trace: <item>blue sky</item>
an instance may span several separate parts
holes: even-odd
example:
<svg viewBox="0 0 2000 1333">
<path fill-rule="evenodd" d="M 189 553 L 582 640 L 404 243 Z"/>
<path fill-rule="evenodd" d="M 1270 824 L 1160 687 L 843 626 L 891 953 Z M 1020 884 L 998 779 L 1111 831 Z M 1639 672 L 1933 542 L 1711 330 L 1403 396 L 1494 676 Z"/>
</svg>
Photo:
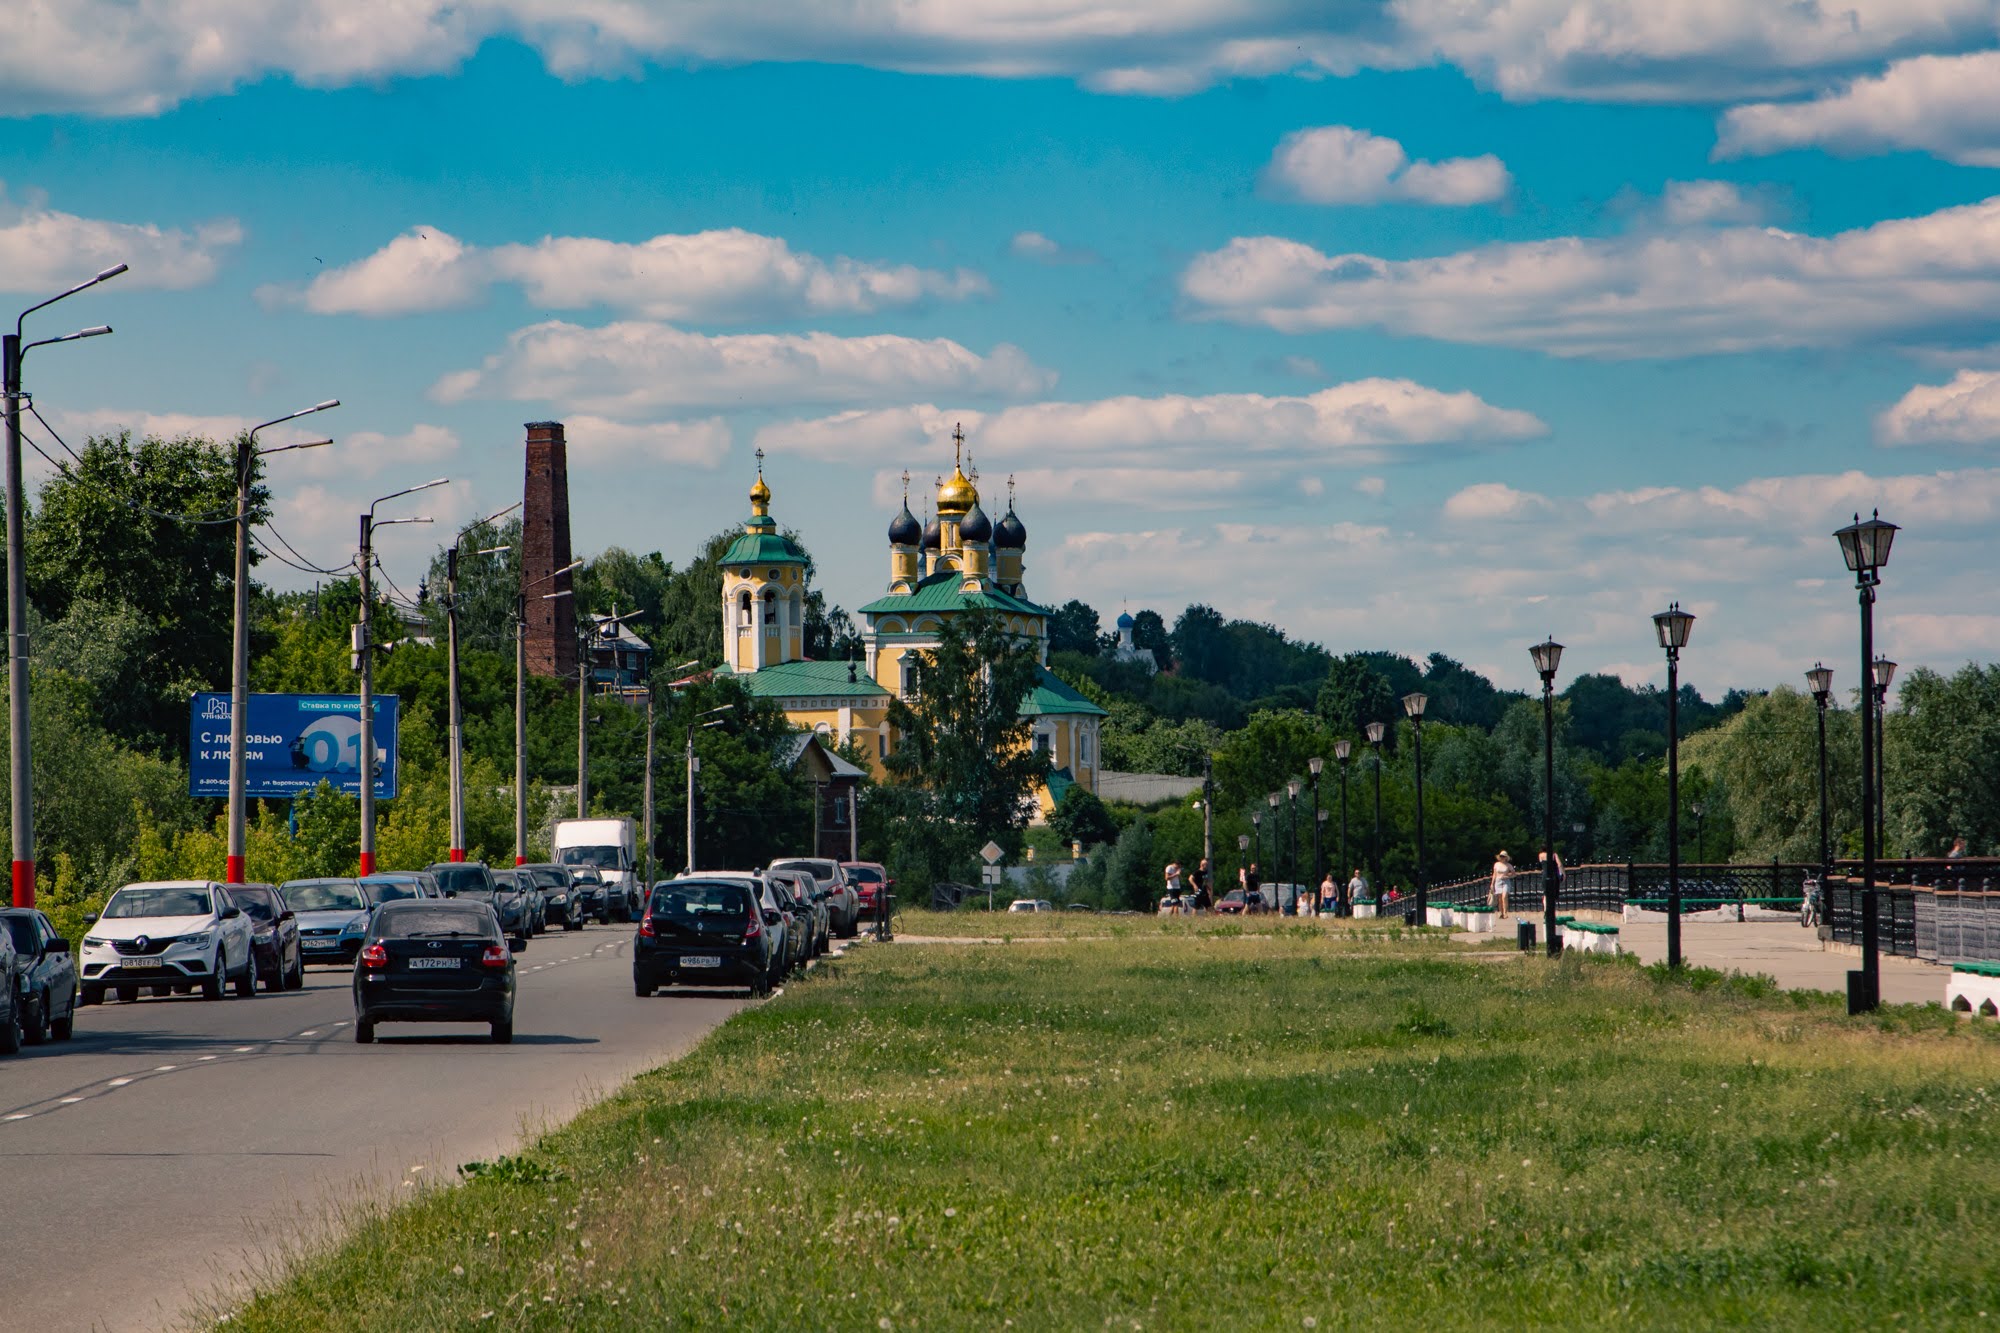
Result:
<svg viewBox="0 0 2000 1333">
<path fill-rule="evenodd" d="M 1700 615 L 1685 672 L 1704 691 L 1792 682 L 1819 657 L 1853 682 L 1853 598 L 1829 534 L 1858 506 L 1905 524 L 1881 603 L 1886 652 L 1943 669 L 2000 653 L 1993 596 L 2000 431 L 2000 196 L 2000 7 L 1977 0 L 1864 3 L 1837 18 L 1785 4 L 1581 4 L 1319 6 L 1192 0 L 1168 10 L 1117 0 L 732 7 L 589 0 L 550 22 L 533 0 L 165 4 L 83 1 L 32 9 L 27 38 L 0 57 L 0 286 L 22 306 L 118 259 L 133 272 L 34 320 L 39 335 L 106 320 L 118 335 L 33 355 L 28 385 L 57 429 L 226 430 L 333 395 L 335 448 L 274 459 L 278 531 L 319 564 L 350 558 L 355 513 L 376 495 L 440 474 L 454 485 L 406 505 L 439 520 L 386 541 L 387 572 L 407 589 L 449 527 L 518 499 L 522 421 L 569 422 L 576 540 L 685 558 L 736 517 L 761 445 L 780 520 L 802 531 L 832 601 L 858 606 L 886 581 L 885 529 L 906 466 L 921 485 L 950 466 L 950 424 L 963 420 L 995 509 L 1017 474 L 1033 595 L 1174 613 L 1196 600 L 1344 649 L 1444 650 L 1519 688 L 1533 681 L 1525 646 L 1550 632 L 1572 645 L 1565 667 L 1658 679 L 1649 615 L 1676 597 Z M 261 575 L 280 587 L 311 579 L 267 561 Z"/>
</svg>

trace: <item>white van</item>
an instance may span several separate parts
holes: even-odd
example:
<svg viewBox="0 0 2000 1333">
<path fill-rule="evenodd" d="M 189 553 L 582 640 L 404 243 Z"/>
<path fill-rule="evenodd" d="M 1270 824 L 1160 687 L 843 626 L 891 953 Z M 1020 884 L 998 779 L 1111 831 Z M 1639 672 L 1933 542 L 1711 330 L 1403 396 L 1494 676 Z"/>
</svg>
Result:
<svg viewBox="0 0 2000 1333">
<path fill-rule="evenodd" d="M 554 862 L 569 868 L 596 867 L 605 885 L 607 914 L 615 921 L 632 921 L 642 908 L 636 877 L 636 838 L 634 822 L 629 816 L 604 818 L 557 820 L 553 837 Z"/>
</svg>

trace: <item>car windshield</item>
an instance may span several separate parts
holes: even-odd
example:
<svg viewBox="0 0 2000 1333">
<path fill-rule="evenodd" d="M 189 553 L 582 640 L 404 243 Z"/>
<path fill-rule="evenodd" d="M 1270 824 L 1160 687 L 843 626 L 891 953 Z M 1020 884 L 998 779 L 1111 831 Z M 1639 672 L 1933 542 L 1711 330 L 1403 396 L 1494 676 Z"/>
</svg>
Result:
<svg viewBox="0 0 2000 1333">
<path fill-rule="evenodd" d="M 295 912 L 348 910 L 353 911 L 365 910 L 368 905 L 364 892 L 353 880 L 312 880 L 290 882 L 281 887 L 287 901 Z"/>
<path fill-rule="evenodd" d="M 558 854 L 558 861 L 565 866 L 587 866 L 618 870 L 625 868 L 622 848 L 610 845 L 574 846 L 562 848 Z"/>
<path fill-rule="evenodd" d="M 516 872 L 531 874 L 534 881 L 538 886 L 548 889 L 566 889 L 568 885 L 568 876 L 558 869 L 542 869 L 531 872 Z"/>
<path fill-rule="evenodd" d="M 847 875 L 850 880 L 872 883 L 881 883 L 884 878 L 883 872 L 872 867 L 860 866 L 850 866 L 846 868 Z"/>
<path fill-rule="evenodd" d="M 516 872 L 502 870 L 491 872 L 496 887 L 506 891 L 519 891 L 523 886 Z"/>
<path fill-rule="evenodd" d="M 364 879 L 360 883 L 373 903 L 380 904 L 385 902 L 421 898 L 422 894 L 417 882 L 409 880 L 386 880 Z"/>
<path fill-rule="evenodd" d="M 495 887 L 482 884 L 460 890 L 457 896 L 461 899 L 471 899 L 481 901 L 490 901 L 496 897 L 498 891 Z"/>
<path fill-rule="evenodd" d="M 473 889 L 491 889 L 491 872 L 485 866 L 460 863 L 434 866 L 429 870 L 443 892 L 461 894 Z"/>
<path fill-rule="evenodd" d="M 230 889 L 231 896 L 246 916 L 257 922 L 267 923 L 276 920 L 277 910 L 273 895 L 267 890 L 250 889 L 239 886 Z"/>
<path fill-rule="evenodd" d="M 450 904 L 425 901 L 420 903 L 393 906 L 378 913 L 373 924 L 377 938 L 420 938 L 469 937 L 497 940 L 499 935 L 491 913 Z"/>
<path fill-rule="evenodd" d="M 211 896 L 207 890 L 190 888 L 124 888 L 113 895 L 102 914 L 105 919 L 200 916 L 211 913 Z"/>
<path fill-rule="evenodd" d="M 689 920 L 708 918 L 742 918 L 749 915 L 750 893 L 744 885 L 731 883 L 668 882 L 657 886 L 652 895 L 652 912 L 653 916 Z"/>
<path fill-rule="evenodd" d="M 9 916 L 5 918 L 8 931 L 18 952 L 33 954 L 40 949 L 39 937 L 30 919 L 24 916 Z"/>
</svg>

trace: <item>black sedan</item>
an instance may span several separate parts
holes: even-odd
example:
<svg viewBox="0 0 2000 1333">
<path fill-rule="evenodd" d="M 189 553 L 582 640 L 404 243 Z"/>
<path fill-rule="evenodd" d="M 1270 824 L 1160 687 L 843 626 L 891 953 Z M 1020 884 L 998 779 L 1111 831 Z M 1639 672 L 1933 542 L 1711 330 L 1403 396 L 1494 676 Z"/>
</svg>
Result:
<svg viewBox="0 0 2000 1333">
<path fill-rule="evenodd" d="M 383 1022 L 468 1022 L 489 1024 L 493 1042 L 511 1043 L 516 989 L 514 954 L 527 946 L 524 938 L 504 935 L 492 906 L 463 899 L 457 900 L 409 900 L 384 904 L 374 912 L 354 973 L 355 1041 L 364 1044 L 374 1041 L 376 1025 Z"/>
<path fill-rule="evenodd" d="M 775 951 L 783 946 L 777 933 L 766 926 L 782 919 L 776 911 L 769 912 L 770 924 L 761 906 L 762 882 L 754 878 L 729 879 L 694 877 L 660 882 L 655 888 L 635 940 L 633 967 L 635 994 L 648 998 L 661 986 L 745 987 L 760 995 L 770 993 L 772 975 L 779 970 Z"/>
<path fill-rule="evenodd" d="M 46 916 L 32 908 L 0 909 L 0 918 L 14 945 L 16 975 L 13 979 L 22 1038 L 30 1044 L 38 1044 L 52 1036 L 59 1041 L 71 1038 L 79 994 L 77 970 L 68 939 L 60 937 Z"/>
<path fill-rule="evenodd" d="M 256 958 L 256 972 L 269 992 L 300 989 L 304 985 L 302 951 L 296 917 L 276 888 L 267 884 L 229 885 L 230 895 L 253 924 L 252 948 Z"/>
</svg>

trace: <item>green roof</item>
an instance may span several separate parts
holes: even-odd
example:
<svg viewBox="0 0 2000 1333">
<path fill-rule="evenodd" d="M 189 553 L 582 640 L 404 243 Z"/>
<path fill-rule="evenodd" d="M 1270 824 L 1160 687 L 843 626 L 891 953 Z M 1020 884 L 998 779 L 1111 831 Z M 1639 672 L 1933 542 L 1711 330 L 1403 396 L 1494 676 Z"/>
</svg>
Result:
<svg viewBox="0 0 2000 1333">
<path fill-rule="evenodd" d="M 858 662 L 806 660 L 770 665 L 753 672 L 731 673 L 731 677 L 741 683 L 754 697 L 778 699 L 823 696 L 884 697 L 890 692 L 870 677 Z M 856 667 L 856 680 L 848 680 L 849 666 Z"/>
<path fill-rule="evenodd" d="M 1038 668 L 1040 679 L 1024 701 L 1021 711 L 1023 715 L 1033 716 L 1062 714 L 1108 716 L 1107 711 L 1089 700 L 1045 668 Z"/>
<path fill-rule="evenodd" d="M 859 613 L 867 615 L 904 614 L 923 612 L 955 612 L 973 609 L 984 609 L 1047 617 L 1050 613 L 1048 609 L 996 589 L 981 593 L 960 592 L 961 572 L 947 570 L 927 577 L 910 593 L 889 595 L 861 607 Z"/>
<path fill-rule="evenodd" d="M 792 564 L 805 564 L 805 556 L 789 538 L 775 532 L 746 532 L 734 539 L 722 557 L 721 565 Z"/>
</svg>

